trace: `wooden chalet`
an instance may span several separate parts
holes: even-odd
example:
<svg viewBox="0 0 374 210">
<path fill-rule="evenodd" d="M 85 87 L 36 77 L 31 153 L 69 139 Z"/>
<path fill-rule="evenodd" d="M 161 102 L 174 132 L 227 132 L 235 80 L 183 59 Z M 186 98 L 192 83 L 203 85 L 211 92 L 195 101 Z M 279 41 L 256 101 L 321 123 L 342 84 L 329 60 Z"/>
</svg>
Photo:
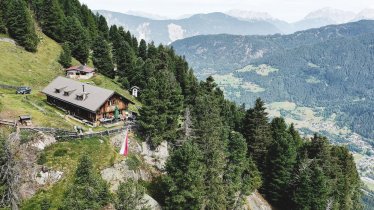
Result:
<svg viewBox="0 0 374 210">
<path fill-rule="evenodd" d="M 126 119 L 126 110 L 128 109 L 128 105 L 132 102 L 121 95 L 114 91 L 83 83 L 63 77 L 56 77 L 48 86 L 44 88 L 42 92 L 47 95 L 47 102 L 64 110 L 69 114 L 77 118 L 91 123 L 95 126 L 105 122 L 112 121 L 118 119 L 122 120 Z"/>
</svg>

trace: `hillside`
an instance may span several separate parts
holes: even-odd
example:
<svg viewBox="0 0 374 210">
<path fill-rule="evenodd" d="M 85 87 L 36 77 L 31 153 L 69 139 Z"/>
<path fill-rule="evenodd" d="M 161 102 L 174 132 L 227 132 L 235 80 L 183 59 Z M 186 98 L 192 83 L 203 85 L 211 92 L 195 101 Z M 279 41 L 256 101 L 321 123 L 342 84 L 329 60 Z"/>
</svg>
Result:
<svg viewBox="0 0 374 210">
<path fill-rule="evenodd" d="M 0 89 L 0 118 L 13 120 L 24 114 L 30 114 L 33 118 L 33 122 L 35 126 L 59 127 L 70 130 L 76 125 L 80 124 L 70 119 L 64 119 L 64 114 L 59 110 L 45 103 L 46 97 L 39 92 L 51 81 L 58 76 L 66 73 L 58 62 L 58 59 L 62 49 L 60 45 L 42 33 L 37 33 L 41 38 L 41 42 L 36 53 L 27 52 L 22 47 L 18 46 L 10 39 L 6 35 L 2 35 L 0 39 L 0 49 L 3 53 L 0 54 L 0 84 L 4 85 L 21 86 L 30 86 L 32 89 L 32 94 L 26 97 L 22 95 L 15 95 L 15 89 L 5 90 L 7 89 Z M 140 105 L 129 93 L 112 80 L 99 74 L 89 81 L 91 81 L 102 87 L 114 90 L 126 96 L 135 102 L 137 106 Z M 76 60 L 72 64 L 79 64 Z M 133 106 L 131 110 L 137 110 Z"/>
<path fill-rule="evenodd" d="M 334 209 L 358 209 L 362 207 L 360 178 L 352 154 L 343 146 L 332 145 L 327 138 L 316 132 L 312 137 L 298 131 L 295 123 L 290 123 L 283 117 L 269 117 L 273 104 L 267 104 L 259 97 L 249 109 L 228 100 L 212 77 L 199 81 L 183 56 L 178 55 L 172 47 L 139 41 L 131 32 L 115 25 L 109 26 L 103 16 L 96 14 L 77 0 L 33 0 L 26 2 L 22 0 L 6 0 L 0 2 L 0 29 L 11 37 L 29 53 L 25 53 L 10 39 L 3 39 L 8 54 L 3 58 L 19 63 L 12 71 L 17 71 L 16 77 L 6 71 L 3 83 L 17 85 L 29 84 L 34 90 L 30 95 L 16 95 L 14 91 L 3 85 L 0 113 L 9 119 L 14 119 L 21 113 L 31 113 L 34 125 L 51 128 L 35 128 L 28 125 L 10 124 L 2 120 L 0 130 L 0 207 L 15 209 L 56 209 L 60 210 L 83 209 L 208 209 L 270 209 L 272 205 L 277 209 L 324 209 L 330 207 Z M 63 73 L 56 61 L 66 68 L 77 62 L 93 64 L 99 74 L 86 82 L 116 90 L 132 101 L 126 90 L 135 86 L 140 90 L 138 99 L 142 102 L 138 115 L 127 118 L 121 117 L 119 112 L 126 112 L 128 101 L 112 92 L 60 77 L 47 88 L 48 100 L 39 92 L 46 82 Z M 278 72 L 274 67 L 254 70 L 264 76 Z M 88 68 L 73 69 L 80 75 L 89 76 L 92 70 Z M 245 84 L 254 91 L 263 92 L 263 88 L 254 84 Z M 74 126 L 75 132 L 59 130 L 63 128 L 72 130 L 73 125 L 84 126 L 83 130 Z M 44 36 L 41 31 L 62 45 L 62 49 L 53 41 Z M 305 108 L 299 112 L 310 114 Z M 92 127 L 87 127 L 87 120 L 92 123 Z M 56 110 L 61 105 L 65 111 Z M 243 69 L 250 72 L 254 69 Z"/>
<path fill-rule="evenodd" d="M 322 132 L 330 138 L 335 143 L 347 145 L 350 150 L 365 157 L 357 160 L 363 178 L 371 187 L 374 176 L 374 170 L 370 165 L 373 159 L 374 149 L 374 129 L 372 121 L 374 116 L 373 82 L 373 45 L 374 21 L 361 21 L 352 23 L 328 26 L 320 28 L 297 32 L 291 35 L 257 36 L 233 36 L 229 35 L 199 36 L 177 41 L 172 44 L 177 53 L 185 55 L 199 77 L 203 78 L 212 75 L 224 90 L 227 97 L 239 103 L 251 104 L 258 96 L 270 103 L 271 116 L 283 116 L 290 122 L 294 123 L 304 133 Z"/>
</svg>

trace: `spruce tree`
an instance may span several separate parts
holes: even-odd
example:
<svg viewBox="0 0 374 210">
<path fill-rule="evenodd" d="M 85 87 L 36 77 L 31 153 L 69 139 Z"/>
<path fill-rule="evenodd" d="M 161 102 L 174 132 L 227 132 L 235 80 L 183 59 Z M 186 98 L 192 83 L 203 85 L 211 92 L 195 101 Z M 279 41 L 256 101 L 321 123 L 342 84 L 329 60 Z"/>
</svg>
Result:
<svg viewBox="0 0 374 210">
<path fill-rule="evenodd" d="M 204 179 L 205 167 L 203 163 L 203 156 L 199 148 L 194 143 L 186 142 L 179 148 L 174 151 L 169 158 L 166 165 L 167 176 L 163 179 L 167 187 L 168 194 L 166 198 L 166 209 L 200 209 L 203 207 L 204 197 Z"/>
<path fill-rule="evenodd" d="M 4 9 L 0 9 L 0 34 L 5 34 L 6 32 L 6 28 L 4 18 Z M 0 7 L 2 6 L 0 3 Z"/>
<path fill-rule="evenodd" d="M 58 0 L 44 0 L 42 6 L 41 16 L 40 20 L 40 24 L 43 30 L 43 31 L 46 35 L 59 42 L 61 42 L 63 39 L 64 15 L 63 11 L 60 7 Z"/>
<path fill-rule="evenodd" d="M 205 176 L 205 201 L 206 209 L 224 209 L 227 207 L 226 194 L 226 187 L 223 177 L 226 165 L 227 143 L 227 130 L 223 126 L 222 120 L 220 116 L 220 111 L 218 101 L 214 94 L 215 94 L 215 89 L 204 89 L 199 93 L 201 93 L 196 99 L 195 106 L 193 107 L 194 125 L 196 136 L 196 141 L 202 151 L 204 159 L 204 164 L 206 165 L 207 169 Z"/>
<path fill-rule="evenodd" d="M 114 67 L 110 51 L 110 49 L 109 45 L 104 38 L 99 36 L 94 42 L 93 47 L 93 62 L 95 67 L 98 71 L 100 73 L 108 77 L 113 79 L 115 76 Z"/>
<path fill-rule="evenodd" d="M 243 206 L 244 197 L 249 195 L 251 193 L 258 187 L 258 183 L 261 179 L 256 168 L 253 163 L 252 160 L 247 157 L 247 145 L 245 140 L 240 133 L 235 132 L 231 132 L 229 137 L 228 146 L 228 157 L 225 175 L 224 177 L 227 188 L 227 197 L 228 205 L 229 209 L 239 209 Z"/>
<path fill-rule="evenodd" d="M 125 182 L 120 184 L 117 191 L 116 195 L 116 199 L 115 206 L 117 210 L 133 210 L 145 205 L 145 201 L 143 199 L 145 192 L 145 188 L 139 183 L 132 179 L 129 179 Z"/>
<path fill-rule="evenodd" d="M 108 24 L 104 16 L 100 15 L 97 15 L 97 19 L 98 25 L 97 23 L 98 29 L 100 36 L 104 37 L 104 39 L 109 40 L 109 29 Z"/>
<path fill-rule="evenodd" d="M 139 119 L 140 130 L 151 144 L 151 145 L 156 146 L 162 142 L 162 140 L 175 140 L 177 133 L 178 121 L 183 105 L 183 99 L 180 88 L 175 79 L 173 74 L 167 71 L 157 73 L 154 78 L 151 78 L 147 88 L 143 90 L 140 98 L 144 106 L 141 108 Z"/>
<path fill-rule="evenodd" d="M 144 60 L 142 61 L 146 61 L 147 57 L 147 45 L 145 40 L 143 39 L 141 39 L 138 50 L 138 57 L 140 57 Z"/>
<path fill-rule="evenodd" d="M 267 159 L 268 160 L 267 169 L 265 175 L 265 181 L 263 190 L 268 198 L 277 206 L 285 208 L 289 205 L 289 197 L 287 197 L 287 193 L 284 193 L 288 187 L 289 183 L 292 178 L 292 173 L 294 169 L 296 162 L 296 148 L 292 136 L 288 133 L 286 124 L 283 118 L 274 118 L 271 123 L 271 125 L 273 140 L 272 144 L 270 147 Z"/>
<path fill-rule="evenodd" d="M 65 210 L 76 209 L 99 209 L 109 203 L 110 199 L 110 194 L 108 186 L 106 182 L 102 180 L 101 176 L 94 171 L 92 162 L 89 156 L 84 155 L 80 158 L 78 166 L 75 172 L 74 181 L 72 185 L 68 188 L 64 195 L 63 199 L 62 204 L 59 209 Z"/>
<path fill-rule="evenodd" d="M 87 63 L 89 55 L 89 37 L 88 32 L 84 29 L 79 21 L 76 17 L 67 17 L 66 20 L 64 30 L 64 38 L 66 42 L 69 42 L 73 57 L 75 57 L 80 63 L 85 64 Z"/>
<path fill-rule="evenodd" d="M 131 82 L 131 78 L 133 73 L 134 73 L 135 63 L 135 55 L 131 47 L 126 41 L 122 40 L 121 39 L 119 47 L 115 49 L 115 54 L 117 65 L 117 71 L 119 76 L 122 77 L 127 77 L 130 82 Z"/>
<path fill-rule="evenodd" d="M 7 28 L 10 36 L 15 39 L 18 44 L 22 46 L 28 51 L 33 52 L 37 52 L 37 46 L 39 42 L 39 39 L 36 33 L 33 19 L 25 1 L 23 0 L 14 0 L 10 1 L 7 9 Z"/>
<path fill-rule="evenodd" d="M 62 47 L 63 50 L 62 51 L 59 57 L 59 63 L 65 68 L 67 68 L 71 66 L 72 58 L 70 47 L 71 46 L 67 43 L 64 43 Z"/>
<path fill-rule="evenodd" d="M 255 106 L 247 111 L 243 121 L 243 130 L 242 132 L 247 141 L 249 154 L 253 159 L 258 167 L 261 173 L 265 173 L 266 163 L 266 158 L 270 144 L 271 144 L 272 140 L 270 128 L 268 121 L 267 113 L 265 110 L 264 102 L 259 98 L 255 101 Z"/>
</svg>

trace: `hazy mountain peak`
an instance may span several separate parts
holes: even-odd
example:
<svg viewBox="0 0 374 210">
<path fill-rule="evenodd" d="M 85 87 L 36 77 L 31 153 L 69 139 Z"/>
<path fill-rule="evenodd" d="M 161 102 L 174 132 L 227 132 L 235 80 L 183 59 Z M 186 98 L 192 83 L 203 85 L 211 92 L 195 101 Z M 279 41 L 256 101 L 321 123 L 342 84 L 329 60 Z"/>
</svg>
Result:
<svg viewBox="0 0 374 210">
<path fill-rule="evenodd" d="M 374 8 L 369 8 L 365 9 L 359 12 L 354 19 L 355 20 L 363 20 L 361 19 L 373 20 L 374 18 Z"/>
<path fill-rule="evenodd" d="M 151 19 L 156 20 L 163 20 L 170 19 L 169 17 L 163 16 L 156 14 L 149 13 L 141 11 L 130 10 L 126 12 L 126 14 L 142 17 Z"/>
<path fill-rule="evenodd" d="M 245 10 L 241 10 L 235 9 L 237 10 L 230 10 L 226 12 L 225 13 L 231 16 L 236 17 L 241 19 L 252 20 L 270 20 L 274 19 L 269 13 L 263 12 L 251 11 Z"/>
<path fill-rule="evenodd" d="M 332 21 L 335 23 L 343 23 L 347 22 L 351 20 L 355 17 L 355 13 L 354 12 L 346 11 L 328 7 L 311 12 L 303 19 L 309 20 L 307 19 L 324 19 Z"/>
</svg>

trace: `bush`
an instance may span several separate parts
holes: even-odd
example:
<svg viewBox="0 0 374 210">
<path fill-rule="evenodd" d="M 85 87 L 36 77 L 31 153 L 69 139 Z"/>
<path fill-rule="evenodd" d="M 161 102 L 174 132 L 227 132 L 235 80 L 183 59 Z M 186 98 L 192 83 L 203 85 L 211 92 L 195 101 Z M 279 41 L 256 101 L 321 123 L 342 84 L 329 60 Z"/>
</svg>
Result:
<svg viewBox="0 0 374 210">
<path fill-rule="evenodd" d="M 68 151 L 67 149 L 58 149 L 54 152 L 54 156 L 56 157 L 60 157 L 66 155 Z"/>
<path fill-rule="evenodd" d="M 33 140 L 37 135 L 37 133 L 32 131 L 28 131 L 24 130 L 25 131 L 21 131 L 20 134 L 20 143 L 22 144 L 27 143 Z"/>
<path fill-rule="evenodd" d="M 92 80 L 95 84 L 99 86 L 100 85 L 102 84 L 102 79 L 101 79 L 97 77 L 94 77 L 96 78 L 92 78 L 94 79 Z"/>
<path fill-rule="evenodd" d="M 39 156 L 38 161 L 37 159 L 37 164 L 40 165 L 44 165 L 47 161 L 46 154 L 45 153 L 41 153 Z"/>
<path fill-rule="evenodd" d="M 135 155 L 130 155 L 126 161 L 127 164 L 130 170 L 135 170 L 139 169 L 139 168 L 141 165 L 141 160 Z"/>
</svg>

